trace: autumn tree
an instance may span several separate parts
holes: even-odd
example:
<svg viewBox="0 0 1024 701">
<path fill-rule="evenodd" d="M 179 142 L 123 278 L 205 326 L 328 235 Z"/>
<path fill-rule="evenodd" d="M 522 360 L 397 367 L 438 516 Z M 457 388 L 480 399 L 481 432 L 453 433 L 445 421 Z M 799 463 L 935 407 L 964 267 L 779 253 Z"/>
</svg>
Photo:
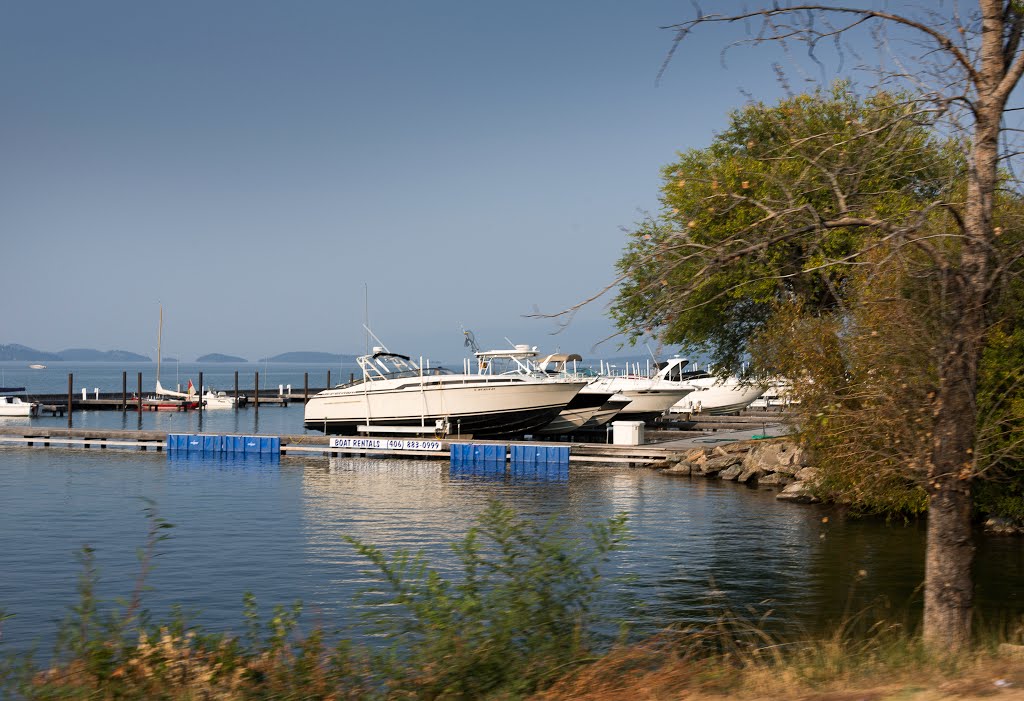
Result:
<svg viewBox="0 0 1024 701">
<path fill-rule="evenodd" d="M 997 202 L 1002 191 L 1016 193 L 1011 101 L 1024 69 L 1024 7 L 1019 0 L 979 0 L 972 12 L 962 13 L 958 4 L 912 14 L 814 3 L 786 4 L 732 14 L 701 14 L 677 25 L 676 53 L 685 52 L 691 32 L 719 24 L 754 23 L 750 44 L 804 42 L 812 54 L 826 42 L 839 43 L 853 32 L 869 27 L 880 49 L 889 53 L 894 70 L 877 70 L 879 88 L 861 114 L 850 115 L 841 96 L 795 97 L 774 108 L 753 106 L 739 113 L 713 149 L 685 154 L 666 176 L 674 180 L 680 196 L 665 195 L 666 213 L 640 225 L 621 263 L 623 278 L 615 313 L 621 329 L 712 344 L 727 359 L 736 360 L 769 313 L 799 307 L 799 319 L 871 327 L 862 303 L 892 297 L 902 304 L 886 320 L 902 317 L 905 323 L 889 328 L 889 338 L 923 344 L 903 356 L 927 358 L 911 381 L 925 390 L 909 393 L 927 425 L 911 437 L 928 513 L 923 637 L 930 646 L 957 650 L 969 641 L 973 599 L 971 518 L 972 488 L 981 468 L 978 455 L 979 381 L 983 358 L 1000 306 L 997 300 L 1024 248 L 1000 243 Z M 849 330 L 842 325 L 820 335 L 819 359 L 839 359 L 829 346 Z M 914 312 L 928 304 L 928 314 L 916 319 Z"/>
</svg>

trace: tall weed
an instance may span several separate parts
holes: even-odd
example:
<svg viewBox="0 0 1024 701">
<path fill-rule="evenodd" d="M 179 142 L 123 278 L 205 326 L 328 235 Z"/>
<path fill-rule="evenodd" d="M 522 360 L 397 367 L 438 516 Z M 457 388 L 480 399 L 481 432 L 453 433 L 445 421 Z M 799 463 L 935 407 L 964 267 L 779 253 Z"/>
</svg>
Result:
<svg viewBox="0 0 1024 701">
<path fill-rule="evenodd" d="M 461 579 L 447 579 L 426 563 L 422 555 L 401 551 L 389 556 L 376 547 L 352 538 L 346 539 L 374 565 L 383 587 L 365 594 L 375 605 L 368 614 L 392 643 L 384 658 L 392 692 L 403 692 L 421 698 L 482 698 L 500 689 L 504 694 L 520 695 L 536 690 L 571 665 L 587 658 L 591 651 L 592 604 L 601 580 L 600 565 L 623 546 L 626 533 L 625 514 L 589 526 L 589 543 L 569 537 L 564 526 L 550 520 L 541 524 L 521 516 L 499 502 L 492 500 L 463 539 L 451 546 L 461 565 Z"/>
</svg>

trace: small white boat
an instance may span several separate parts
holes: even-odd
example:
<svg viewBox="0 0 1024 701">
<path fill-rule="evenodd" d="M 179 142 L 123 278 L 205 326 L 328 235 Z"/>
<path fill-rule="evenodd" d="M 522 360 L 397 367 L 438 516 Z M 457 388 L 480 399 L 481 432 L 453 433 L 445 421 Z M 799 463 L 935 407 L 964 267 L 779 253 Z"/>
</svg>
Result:
<svg viewBox="0 0 1024 701">
<path fill-rule="evenodd" d="M 235 401 L 234 397 L 224 392 L 210 389 L 204 392 L 201 398 L 203 408 L 208 410 L 221 409 L 235 409 Z M 155 395 L 162 397 L 170 397 L 198 402 L 200 398 L 191 380 L 190 379 L 187 392 L 165 389 L 158 380 L 156 384 Z"/>
<path fill-rule="evenodd" d="M 0 395 L 0 417 L 36 417 L 40 415 L 41 408 L 41 404 L 37 402 L 30 402 L 22 399 L 21 397 L 8 395 Z"/>
<path fill-rule="evenodd" d="M 47 365 L 41 364 L 36 363 L 34 364 L 30 364 L 28 367 L 31 369 L 37 370 L 46 369 Z"/>
<path fill-rule="evenodd" d="M 765 386 L 744 382 L 734 376 L 720 378 L 706 371 L 694 370 L 685 370 L 688 360 L 677 356 L 664 363 L 659 364 L 658 377 L 685 382 L 695 387 L 696 391 L 678 402 L 669 409 L 672 414 L 704 414 L 718 416 L 732 414 L 745 409 L 765 393 Z"/>
<path fill-rule="evenodd" d="M 181 400 L 180 405 L 185 409 L 198 408 L 201 400 L 204 409 L 230 409 L 236 407 L 234 398 L 223 392 L 217 392 L 211 389 L 205 392 L 200 399 L 190 378 L 187 392 L 166 389 L 161 385 L 160 378 L 162 347 L 162 332 L 163 316 L 161 305 L 159 315 L 155 393 L 157 401 L 169 398 L 175 400 Z M 173 403 L 166 404 L 173 407 Z"/>
</svg>

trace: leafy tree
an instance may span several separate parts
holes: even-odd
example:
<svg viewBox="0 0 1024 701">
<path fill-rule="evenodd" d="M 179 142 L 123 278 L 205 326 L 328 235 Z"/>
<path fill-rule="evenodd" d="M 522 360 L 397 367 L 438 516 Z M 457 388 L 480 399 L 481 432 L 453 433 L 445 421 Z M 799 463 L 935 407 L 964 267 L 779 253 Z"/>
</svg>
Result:
<svg viewBox="0 0 1024 701">
<path fill-rule="evenodd" d="M 730 137 L 717 140 L 718 149 L 683 157 L 672 173 L 683 191 L 698 182 L 704 193 L 679 205 L 666 198 L 671 214 L 689 214 L 685 229 L 669 221 L 645 222 L 623 260 L 624 285 L 615 313 L 622 328 L 657 333 L 667 340 L 692 339 L 715 346 L 733 361 L 766 312 L 791 304 L 799 305 L 800 319 L 824 319 L 821 313 L 864 297 L 879 279 L 891 290 L 903 290 L 901 316 L 911 324 L 890 326 L 894 340 L 916 330 L 924 332 L 922 371 L 934 373 L 933 388 L 920 401 L 922 427 L 913 436 L 918 472 L 928 508 L 924 636 L 930 646 L 957 649 L 969 641 L 973 601 L 971 513 L 973 481 L 988 467 L 978 457 L 985 433 L 977 431 L 983 352 L 999 319 L 1000 297 L 1024 251 L 1020 242 L 1002 243 L 997 205 L 1000 189 L 1015 192 L 1010 104 L 1024 69 L 1024 4 L 1018 0 L 978 0 L 975 10 L 963 12 L 961 5 L 916 8 L 916 15 L 819 3 L 779 4 L 733 14 L 702 15 L 675 26 L 679 51 L 692 31 L 708 25 L 761 22 L 748 42 L 805 42 L 813 58 L 822 42 L 838 42 L 851 32 L 870 27 L 880 49 L 895 57 L 892 70 L 877 69 L 881 84 L 903 86 L 909 97 L 871 98 L 891 100 L 840 126 L 830 110 L 816 116 L 795 98 L 745 133 L 743 119 L 734 119 L 730 133 L 751 137 L 745 145 Z M 929 159 L 927 126 L 944 135 L 950 158 Z M 677 292 L 673 305 L 658 305 L 657 285 Z M 854 294 L 852 270 L 867 277 Z M 826 337 L 841 340 L 848 330 L 841 326 Z M 871 336 L 867 318 L 856 325 Z M 740 158 L 742 145 L 751 149 L 751 158 Z M 755 107 L 741 114 L 759 117 Z M 931 303 L 923 317 L 913 314 Z M 711 328 L 725 320 L 722 332 Z"/>
</svg>

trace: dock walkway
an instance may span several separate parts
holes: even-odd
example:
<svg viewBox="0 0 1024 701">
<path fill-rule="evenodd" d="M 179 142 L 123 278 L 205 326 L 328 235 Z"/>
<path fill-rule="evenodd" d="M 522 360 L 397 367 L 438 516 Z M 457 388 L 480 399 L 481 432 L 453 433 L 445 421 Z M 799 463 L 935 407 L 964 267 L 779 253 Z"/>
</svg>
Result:
<svg viewBox="0 0 1024 701">
<path fill-rule="evenodd" d="M 775 415 L 773 424 L 757 416 L 754 420 L 723 422 L 730 430 L 716 428 L 712 430 L 674 430 L 656 429 L 647 431 L 647 442 L 637 446 L 598 442 L 495 441 L 447 439 L 440 441 L 440 449 L 433 451 L 356 447 L 330 447 L 330 436 L 307 434 L 280 435 L 280 455 L 293 457 L 341 455 L 345 454 L 449 459 L 451 443 L 470 443 L 482 445 L 504 445 L 507 453 L 510 445 L 570 446 L 570 462 L 582 463 L 626 464 L 632 466 L 648 466 L 676 458 L 692 448 L 763 437 L 783 435 L 788 431 Z M 63 428 L 24 425 L 20 426 L 0 426 L 0 444 L 17 444 L 34 447 L 94 448 L 100 449 L 115 448 L 160 452 L 166 450 L 168 435 L 164 431 L 111 429 Z M 713 417 L 717 427 L 719 418 L 745 418 L 741 417 Z"/>
</svg>

